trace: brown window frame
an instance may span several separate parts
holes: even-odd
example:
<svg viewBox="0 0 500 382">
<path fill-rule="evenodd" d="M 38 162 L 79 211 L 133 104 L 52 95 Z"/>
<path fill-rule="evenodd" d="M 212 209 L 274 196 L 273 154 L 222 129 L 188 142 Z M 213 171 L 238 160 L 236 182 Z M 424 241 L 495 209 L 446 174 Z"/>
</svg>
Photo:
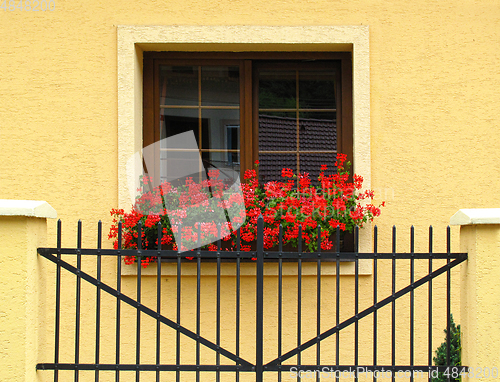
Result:
<svg viewBox="0 0 500 382">
<path fill-rule="evenodd" d="M 253 168 L 253 164 L 258 158 L 258 87 L 256 83 L 256 68 L 271 62 L 279 65 L 297 61 L 325 63 L 337 61 L 340 68 L 340 82 L 337 98 L 337 151 L 346 154 L 349 161 L 353 164 L 353 118 L 352 95 L 352 61 L 350 52 L 243 52 L 239 53 L 225 52 L 144 52 L 143 60 L 143 148 L 159 140 L 159 112 L 159 66 L 167 64 L 172 65 L 224 65 L 239 66 L 240 70 L 240 171 L 242 175 L 246 169 Z M 155 169 L 148 169 L 149 175 L 159 180 L 159 153 L 155 158 Z"/>
</svg>

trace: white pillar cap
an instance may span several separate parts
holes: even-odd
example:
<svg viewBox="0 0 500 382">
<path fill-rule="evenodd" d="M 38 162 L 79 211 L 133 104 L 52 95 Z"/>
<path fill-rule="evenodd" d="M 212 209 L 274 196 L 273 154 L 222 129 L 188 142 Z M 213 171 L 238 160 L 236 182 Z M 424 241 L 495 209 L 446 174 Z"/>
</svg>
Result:
<svg viewBox="0 0 500 382">
<path fill-rule="evenodd" d="M 57 218 L 57 214 L 56 210 L 45 201 L 19 200 L 0 199 L 0 216 L 24 216 L 42 218 Z"/>
<path fill-rule="evenodd" d="M 500 224 L 500 208 L 478 208 L 476 209 L 461 209 L 451 217 L 450 222 L 451 225 L 466 225 L 489 224 Z"/>
</svg>

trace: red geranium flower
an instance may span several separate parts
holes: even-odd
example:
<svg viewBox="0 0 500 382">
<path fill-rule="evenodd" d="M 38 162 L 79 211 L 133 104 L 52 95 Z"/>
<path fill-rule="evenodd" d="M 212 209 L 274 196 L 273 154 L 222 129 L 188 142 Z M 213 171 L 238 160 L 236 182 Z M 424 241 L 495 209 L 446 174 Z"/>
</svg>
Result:
<svg viewBox="0 0 500 382">
<path fill-rule="evenodd" d="M 313 182 L 307 173 L 294 174 L 292 168 L 283 168 L 281 172 L 283 181 L 273 181 L 260 185 L 255 168 L 244 172 L 244 182 L 241 186 L 241 193 L 225 194 L 228 187 L 220 177 L 219 170 L 209 170 L 207 179 L 197 183 L 191 178 L 186 179 L 185 184 L 175 187 L 166 182 L 151 190 L 151 179 L 144 177 L 143 185 L 148 184 L 147 191 L 140 195 L 130 213 L 120 209 L 112 209 L 113 222 L 108 237 L 114 240 L 113 246 L 117 249 L 118 223 L 123 222 L 122 247 L 126 249 L 137 249 L 140 242 L 142 249 L 153 249 L 158 247 L 158 223 L 162 224 L 161 248 L 181 249 L 190 248 L 199 240 L 213 240 L 212 244 L 205 245 L 204 249 L 212 251 L 219 250 L 214 243 L 218 238 L 224 243 L 224 250 L 236 250 L 236 236 L 235 227 L 240 227 L 240 251 L 253 250 L 256 238 L 258 217 L 262 215 L 264 220 L 264 247 L 267 251 L 277 246 L 281 224 L 283 244 L 298 245 L 299 227 L 302 231 L 302 238 L 306 251 L 316 251 L 318 243 L 318 228 L 321 232 L 321 250 L 333 249 L 331 238 L 337 230 L 352 232 L 356 225 L 361 226 L 380 214 L 380 206 L 373 205 L 374 194 L 372 190 L 361 191 L 363 178 L 354 173 L 350 178 L 349 163 L 345 154 L 339 153 L 336 160 L 336 170 L 329 175 L 327 164 L 321 165 L 318 182 Z M 226 211 L 232 220 L 219 226 L 213 221 L 198 223 L 197 217 L 223 214 L 222 222 L 226 220 Z M 182 225 L 182 243 L 175 243 L 175 235 L 179 234 L 178 224 Z M 157 259 L 153 258 L 141 259 L 141 265 L 146 266 Z M 130 264 L 137 260 L 133 257 L 125 257 L 125 263 Z M 138 225 L 142 224 L 142 233 L 139 239 Z M 256 160 L 255 167 L 260 164 Z"/>
</svg>

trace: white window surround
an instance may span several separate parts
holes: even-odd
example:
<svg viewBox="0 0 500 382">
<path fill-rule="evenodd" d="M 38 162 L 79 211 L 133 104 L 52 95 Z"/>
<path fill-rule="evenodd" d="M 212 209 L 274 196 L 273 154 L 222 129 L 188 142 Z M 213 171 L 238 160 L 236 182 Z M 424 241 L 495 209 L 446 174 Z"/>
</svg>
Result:
<svg viewBox="0 0 500 382">
<path fill-rule="evenodd" d="M 364 177 L 364 187 L 370 188 L 371 181 L 370 132 L 370 86 L 369 63 L 369 26 L 183 26 L 134 26 L 126 25 L 117 27 L 118 65 L 118 200 L 120 208 L 130 209 L 126 169 L 127 160 L 135 153 L 142 149 L 143 73 L 142 63 L 144 51 L 235 51 L 351 51 L 353 62 L 353 142 L 354 172 Z M 371 252 L 371 229 L 362 229 L 360 235 L 360 252 Z M 363 260 L 360 264 L 360 274 L 371 274 L 371 262 Z M 352 274 L 354 266 L 350 264 L 342 264 L 342 274 Z"/>
</svg>

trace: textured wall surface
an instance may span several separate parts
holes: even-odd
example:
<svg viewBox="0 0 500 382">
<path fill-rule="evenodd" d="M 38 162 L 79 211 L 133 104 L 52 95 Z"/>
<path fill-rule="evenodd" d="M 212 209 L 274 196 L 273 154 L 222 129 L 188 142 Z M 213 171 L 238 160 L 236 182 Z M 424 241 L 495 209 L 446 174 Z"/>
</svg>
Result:
<svg viewBox="0 0 500 382">
<path fill-rule="evenodd" d="M 463 360 L 464 364 L 482 367 L 498 364 L 500 360 L 500 321 L 499 317 L 500 309 L 500 285 L 498 275 L 500 268 L 499 254 L 500 250 L 500 225 L 496 224 L 463 225 L 460 232 L 461 238 L 461 250 L 469 253 L 469 261 L 462 267 L 461 278 L 461 307 L 463 342 Z M 476 369 L 475 373 L 484 378 L 482 369 Z M 488 335 L 484 335 L 487 331 Z"/>
<path fill-rule="evenodd" d="M 0 282 L 0 294 L 1 298 L 0 311 L 0 341 L 2 345 L 0 349 L 0 365 L 2 369 L 0 376 L 0 381 L 35 381 L 37 377 L 35 367 L 40 354 L 45 354 L 47 347 L 46 326 L 45 317 L 52 317 L 53 306 L 47 307 L 46 289 L 44 269 L 47 264 L 40 262 L 36 255 L 37 247 L 46 245 L 47 225 L 45 218 L 18 216 L 0 216 L 0 266 L 2 270 L 2 278 Z M 48 288 L 53 291 L 52 285 Z"/>
<path fill-rule="evenodd" d="M 117 25 L 245 25 L 318 26 L 369 25 L 370 48 L 372 187 L 382 190 L 381 197 L 389 202 L 378 222 L 383 226 L 395 224 L 406 227 L 411 223 L 423 230 L 429 223 L 442 227 L 458 208 L 486 207 L 496 203 L 500 180 L 495 170 L 499 160 L 497 127 L 500 111 L 498 107 L 500 74 L 495 68 L 499 58 L 500 8 L 497 1 L 443 1 L 431 4 L 422 2 L 320 1 L 307 2 L 299 1 L 184 1 L 128 3 L 113 1 L 102 4 L 96 1 L 74 2 L 55 0 L 55 10 L 43 12 L 0 10 L 0 26 L 3 37 L 0 42 L 0 94 L 2 107 L 0 113 L 2 156 L 0 163 L 0 198 L 46 200 L 57 210 L 66 225 L 75 223 L 79 217 L 86 223 L 108 218 L 109 209 L 118 205 L 117 144 Z"/>
</svg>

